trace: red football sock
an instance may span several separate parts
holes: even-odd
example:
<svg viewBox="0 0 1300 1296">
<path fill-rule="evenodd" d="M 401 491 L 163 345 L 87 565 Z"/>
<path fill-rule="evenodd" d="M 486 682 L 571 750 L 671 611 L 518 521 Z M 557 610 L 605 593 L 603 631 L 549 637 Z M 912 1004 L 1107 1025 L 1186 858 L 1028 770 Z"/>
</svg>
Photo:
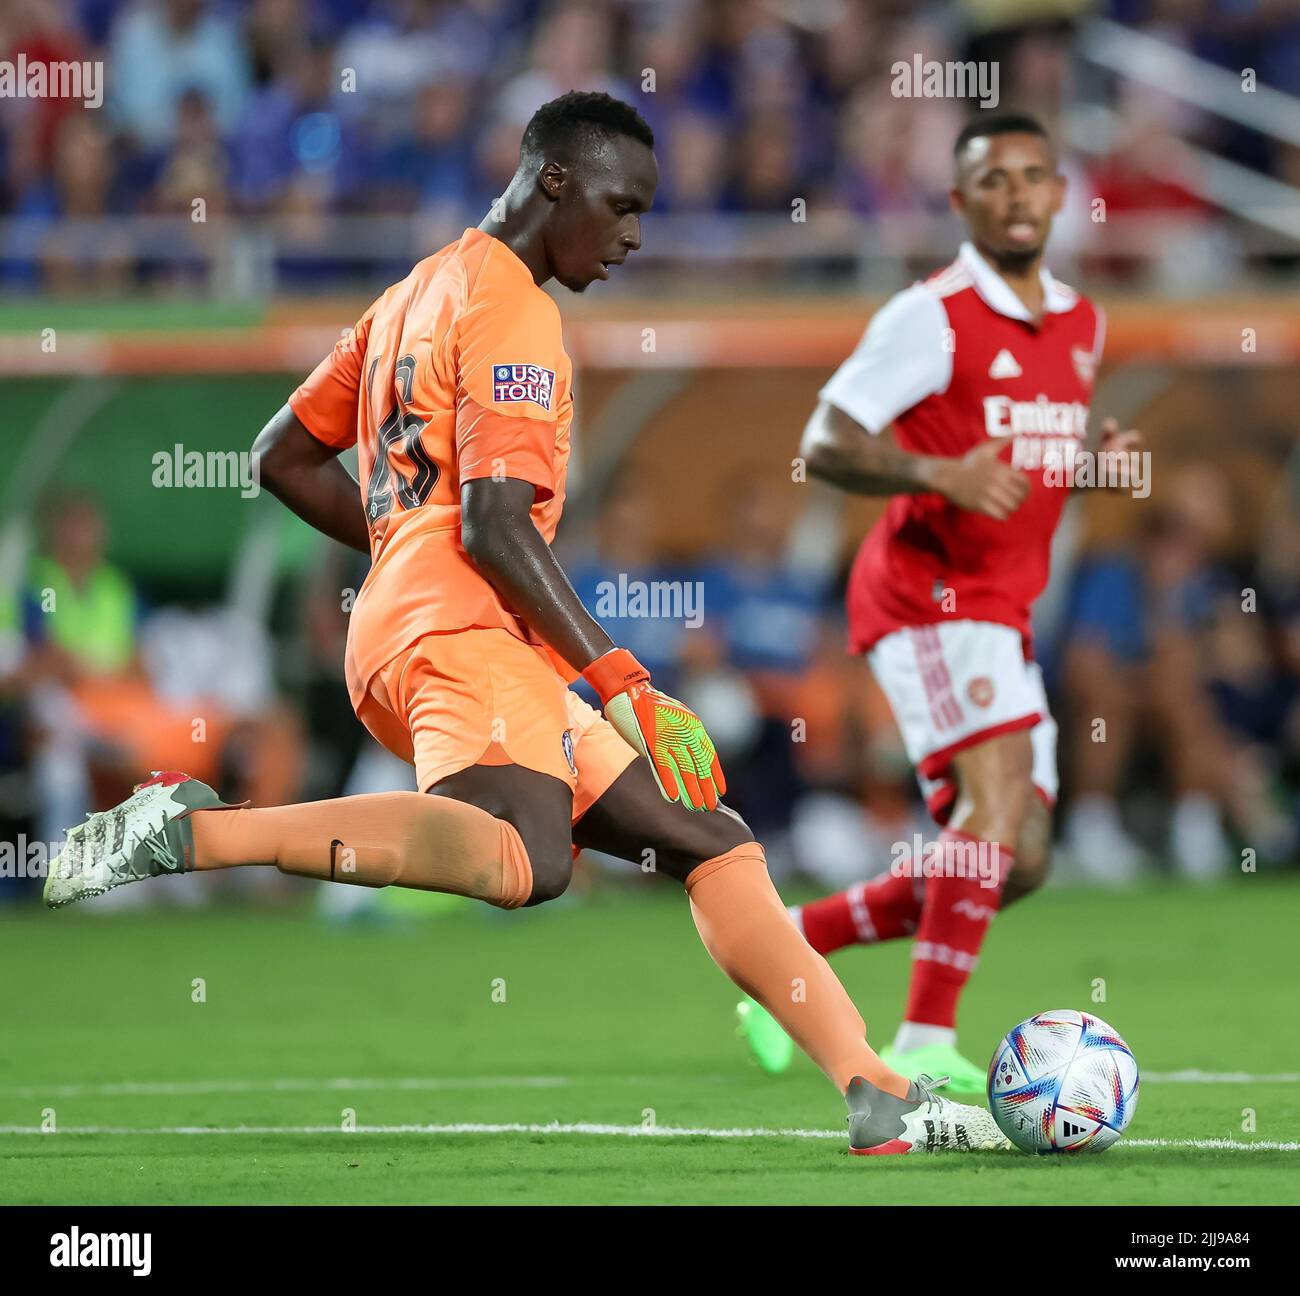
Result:
<svg viewBox="0 0 1300 1296">
<path fill-rule="evenodd" d="M 928 877 L 920 920 L 913 948 L 913 965 L 905 1021 L 955 1028 L 957 1001 L 976 963 L 988 926 L 999 908 L 1003 884 L 1014 859 L 1013 852 L 997 843 L 984 842 L 960 832 L 946 829 L 939 837 L 935 859 L 927 858 L 927 864 L 942 861 L 942 875 Z M 967 876 L 952 876 L 961 871 Z"/>
<path fill-rule="evenodd" d="M 857 884 L 845 891 L 803 906 L 800 915 L 805 938 L 814 949 L 824 956 L 847 945 L 876 943 L 912 934 L 922 911 L 921 895 L 922 879 L 888 872 L 866 882 Z"/>
</svg>

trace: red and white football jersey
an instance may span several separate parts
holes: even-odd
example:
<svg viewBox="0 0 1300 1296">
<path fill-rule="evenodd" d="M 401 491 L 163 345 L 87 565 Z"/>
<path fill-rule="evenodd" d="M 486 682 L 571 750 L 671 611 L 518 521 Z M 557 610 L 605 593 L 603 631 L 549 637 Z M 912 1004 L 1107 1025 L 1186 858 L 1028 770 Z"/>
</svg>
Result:
<svg viewBox="0 0 1300 1296">
<path fill-rule="evenodd" d="M 1017 512 L 1005 523 L 957 507 L 938 494 L 896 495 L 862 544 L 849 581 L 848 606 L 851 646 L 864 653 L 883 636 L 900 628 L 956 620 L 989 621 L 1019 629 L 1029 652 L 1029 607 L 1047 582 L 1051 539 L 1068 494 L 1064 472 L 1043 471 L 1068 464 L 1084 444 L 1093 383 L 1103 344 L 1104 320 L 1098 307 L 1042 271 L 1046 310 L 1038 328 L 1013 290 L 968 242 L 950 266 L 892 298 L 872 319 L 859 345 L 819 394 L 875 435 L 892 423 L 899 446 L 910 452 L 957 458 L 990 437 L 1006 440 L 1002 460 L 1028 473 L 1031 491 Z"/>
</svg>

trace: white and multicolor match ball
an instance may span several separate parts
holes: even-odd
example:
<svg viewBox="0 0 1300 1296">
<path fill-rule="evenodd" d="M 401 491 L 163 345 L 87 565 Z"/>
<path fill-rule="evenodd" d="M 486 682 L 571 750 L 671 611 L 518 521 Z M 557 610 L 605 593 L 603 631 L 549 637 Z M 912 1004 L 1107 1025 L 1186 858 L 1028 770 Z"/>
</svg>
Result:
<svg viewBox="0 0 1300 1296">
<path fill-rule="evenodd" d="M 1138 1100 L 1139 1074 L 1136 1060 L 1120 1034 L 1098 1017 L 1072 1009 L 1043 1012 L 1015 1026 L 1000 1042 L 990 1063 L 987 1086 L 990 1109 L 1001 1130 L 1013 1144 L 1025 1151 L 1042 1154 L 1062 1152 L 1101 1151 L 1117 1142 L 1133 1117 Z"/>
</svg>

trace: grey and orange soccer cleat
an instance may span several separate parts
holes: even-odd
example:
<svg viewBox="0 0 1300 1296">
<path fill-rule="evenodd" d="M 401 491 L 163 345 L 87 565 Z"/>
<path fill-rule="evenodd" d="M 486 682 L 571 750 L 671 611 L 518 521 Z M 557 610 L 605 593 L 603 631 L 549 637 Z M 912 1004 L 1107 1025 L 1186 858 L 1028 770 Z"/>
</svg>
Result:
<svg viewBox="0 0 1300 1296">
<path fill-rule="evenodd" d="M 988 1111 L 978 1107 L 959 1104 L 934 1093 L 935 1082 L 925 1075 L 913 1081 L 905 1100 L 889 1094 L 860 1076 L 851 1080 L 847 1093 L 850 1152 L 856 1155 L 908 1154 L 917 1152 L 1003 1150 L 1011 1146 Z"/>
<path fill-rule="evenodd" d="M 84 823 L 70 830 L 61 853 L 51 861 L 44 891 L 45 905 L 55 909 L 146 878 L 190 871 L 193 867 L 193 831 L 188 817 L 196 810 L 237 808 L 221 801 L 210 787 L 180 772 L 155 772 L 151 779 L 137 786 L 130 797 L 110 811 L 91 814 Z"/>
</svg>

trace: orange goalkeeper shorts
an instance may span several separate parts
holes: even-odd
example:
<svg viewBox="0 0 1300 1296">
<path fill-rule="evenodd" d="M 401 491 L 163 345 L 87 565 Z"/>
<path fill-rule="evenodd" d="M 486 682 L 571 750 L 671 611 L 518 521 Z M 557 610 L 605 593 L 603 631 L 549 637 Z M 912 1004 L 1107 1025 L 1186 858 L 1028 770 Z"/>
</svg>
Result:
<svg viewBox="0 0 1300 1296">
<path fill-rule="evenodd" d="M 568 688 L 542 648 L 520 640 L 504 629 L 485 627 L 423 636 L 373 676 L 356 709 L 358 717 L 375 738 L 396 755 L 416 766 L 417 785 L 422 793 L 446 777 L 472 766 L 513 764 L 550 775 L 567 783 L 574 792 L 573 819 L 578 820 L 636 757 L 633 750 L 601 714 Z"/>
</svg>

